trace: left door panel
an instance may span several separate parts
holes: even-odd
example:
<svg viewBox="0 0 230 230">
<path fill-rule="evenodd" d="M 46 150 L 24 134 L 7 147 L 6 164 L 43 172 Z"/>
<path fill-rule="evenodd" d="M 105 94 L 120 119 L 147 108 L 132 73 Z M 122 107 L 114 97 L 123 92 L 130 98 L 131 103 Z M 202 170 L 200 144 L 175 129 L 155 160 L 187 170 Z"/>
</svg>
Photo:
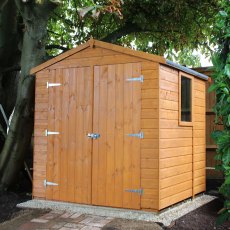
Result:
<svg viewBox="0 0 230 230">
<path fill-rule="evenodd" d="M 92 185 L 91 172 L 92 140 L 87 137 L 88 133 L 92 132 L 92 111 L 93 99 L 92 95 L 93 89 L 93 76 L 90 67 L 82 67 L 78 68 L 58 69 L 50 71 L 49 83 L 60 83 L 60 86 L 52 86 L 48 88 L 49 95 L 48 104 L 49 102 L 48 113 L 48 132 L 58 132 L 59 134 L 48 135 L 47 172 L 46 180 L 52 184 L 46 186 L 46 199 L 59 200 L 79 203 L 90 204 L 91 202 L 91 183 Z"/>
</svg>

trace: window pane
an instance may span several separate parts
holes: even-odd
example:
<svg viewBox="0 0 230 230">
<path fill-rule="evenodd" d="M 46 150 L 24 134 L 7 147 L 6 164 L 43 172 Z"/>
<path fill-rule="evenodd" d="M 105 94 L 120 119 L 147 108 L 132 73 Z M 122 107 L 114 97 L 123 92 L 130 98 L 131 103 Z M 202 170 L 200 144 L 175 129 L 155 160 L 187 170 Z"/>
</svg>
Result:
<svg viewBox="0 0 230 230">
<path fill-rule="evenodd" d="M 187 78 L 183 76 L 181 78 L 181 121 L 186 121 L 191 122 L 191 79 Z"/>
</svg>

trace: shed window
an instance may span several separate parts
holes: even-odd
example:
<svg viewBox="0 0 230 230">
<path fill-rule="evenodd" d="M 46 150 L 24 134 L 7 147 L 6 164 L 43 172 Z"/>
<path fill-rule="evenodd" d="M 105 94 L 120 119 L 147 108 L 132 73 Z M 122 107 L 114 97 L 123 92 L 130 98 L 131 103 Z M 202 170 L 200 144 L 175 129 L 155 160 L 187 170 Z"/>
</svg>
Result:
<svg viewBox="0 0 230 230">
<path fill-rule="evenodd" d="M 180 116 L 180 125 L 192 125 L 192 85 L 193 84 L 192 77 L 182 74 L 180 76 L 180 112 L 179 110 Z"/>
<path fill-rule="evenodd" d="M 191 122 L 191 79 L 187 78 L 183 76 L 181 78 L 181 121 L 186 121 Z"/>
</svg>

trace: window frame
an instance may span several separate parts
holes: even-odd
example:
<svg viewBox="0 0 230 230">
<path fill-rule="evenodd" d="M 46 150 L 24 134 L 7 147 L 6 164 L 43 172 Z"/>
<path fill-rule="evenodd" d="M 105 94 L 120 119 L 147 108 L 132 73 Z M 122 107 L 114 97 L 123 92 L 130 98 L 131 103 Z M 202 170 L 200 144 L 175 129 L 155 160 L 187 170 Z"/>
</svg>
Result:
<svg viewBox="0 0 230 230">
<path fill-rule="evenodd" d="M 194 109 L 193 110 L 194 104 L 194 77 L 183 72 L 179 72 L 179 126 L 193 126 L 193 117 L 194 117 L 193 113 Z M 182 94 L 181 89 L 181 81 L 182 77 L 183 77 L 187 78 L 191 80 L 191 121 L 182 121 L 181 118 L 181 92 Z"/>
</svg>

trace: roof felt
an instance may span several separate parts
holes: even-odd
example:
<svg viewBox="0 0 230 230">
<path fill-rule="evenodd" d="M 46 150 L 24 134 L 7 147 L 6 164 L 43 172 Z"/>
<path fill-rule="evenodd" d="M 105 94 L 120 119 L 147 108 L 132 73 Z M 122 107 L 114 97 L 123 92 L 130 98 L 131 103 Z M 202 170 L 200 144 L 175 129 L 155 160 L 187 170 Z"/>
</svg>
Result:
<svg viewBox="0 0 230 230">
<path fill-rule="evenodd" d="M 198 77 L 204 80 L 208 80 L 209 77 L 205 75 L 191 69 L 186 67 L 173 62 L 169 60 L 166 60 L 166 65 L 170 66 L 182 71 L 187 73 Z"/>
</svg>

